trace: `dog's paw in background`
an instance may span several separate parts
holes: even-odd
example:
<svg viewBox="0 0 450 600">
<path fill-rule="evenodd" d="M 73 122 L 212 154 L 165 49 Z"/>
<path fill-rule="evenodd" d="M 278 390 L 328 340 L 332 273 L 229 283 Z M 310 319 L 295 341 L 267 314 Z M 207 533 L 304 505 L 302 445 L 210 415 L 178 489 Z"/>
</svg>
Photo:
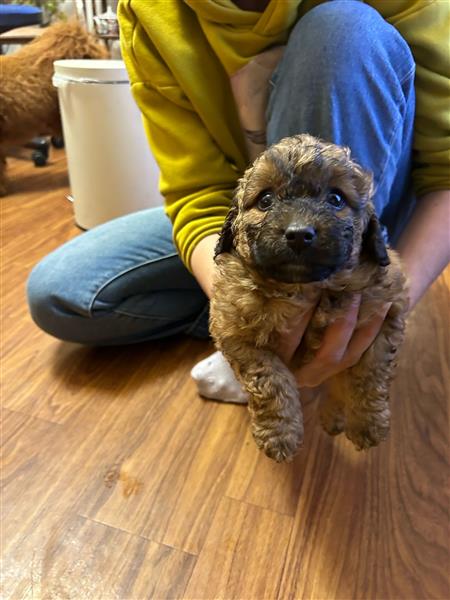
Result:
<svg viewBox="0 0 450 600">
<path fill-rule="evenodd" d="M 341 374 L 331 378 L 322 385 L 322 396 L 319 408 L 319 420 L 323 430 L 328 434 L 332 436 L 336 436 L 344 432 L 346 423 L 344 411 L 344 403 L 343 398 L 345 398 L 346 388 L 345 376 Z"/>
<path fill-rule="evenodd" d="M 320 415 L 320 422 L 323 429 L 326 433 L 332 436 L 336 436 L 340 434 L 344 431 L 345 427 L 345 423 L 344 418 L 333 414 L 328 414 L 321 410 Z"/>
<path fill-rule="evenodd" d="M 367 414 L 364 418 L 359 417 L 354 423 L 350 419 L 345 428 L 346 437 L 351 441 L 357 450 L 367 450 L 380 444 L 380 442 L 385 441 L 389 433 L 389 422 L 390 412 L 387 406 L 384 411 L 380 413 Z"/>
<path fill-rule="evenodd" d="M 221 352 L 217 351 L 194 366 L 191 372 L 192 377 L 196 383 L 199 395 L 205 398 L 228 403 L 242 404 L 245 405 L 248 403 L 248 395 L 243 389 L 241 385 L 236 378 L 233 371 Z"/>
</svg>

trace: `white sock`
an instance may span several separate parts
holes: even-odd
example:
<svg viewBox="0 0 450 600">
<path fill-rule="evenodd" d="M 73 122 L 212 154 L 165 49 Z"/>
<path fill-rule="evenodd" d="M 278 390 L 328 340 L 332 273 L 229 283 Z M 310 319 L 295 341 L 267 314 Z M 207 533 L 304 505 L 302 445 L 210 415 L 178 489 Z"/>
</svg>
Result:
<svg viewBox="0 0 450 600">
<path fill-rule="evenodd" d="M 229 364 L 226 360 L 221 352 L 216 352 L 205 359 L 196 364 L 191 372 L 191 376 L 196 382 L 199 394 L 204 397 L 225 402 L 243 404 L 247 404 L 248 396 L 236 378 Z"/>
</svg>

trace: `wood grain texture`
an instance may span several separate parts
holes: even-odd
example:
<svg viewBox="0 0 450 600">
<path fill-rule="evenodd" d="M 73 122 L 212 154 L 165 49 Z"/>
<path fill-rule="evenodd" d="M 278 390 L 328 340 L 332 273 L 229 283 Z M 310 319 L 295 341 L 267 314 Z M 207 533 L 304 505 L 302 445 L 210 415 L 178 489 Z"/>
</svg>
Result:
<svg viewBox="0 0 450 600">
<path fill-rule="evenodd" d="M 11 161 L 11 195 L 1 201 L 2 481 L 2 598 L 161 600 L 171 599 L 302 600 L 446 600 L 450 599 L 449 562 L 449 421 L 450 371 L 449 312 L 450 268 L 442 275 L 410 317 L 399 373 L 392 390 L 393 423 L 389 440 L 379 448 L 361 455 L 344 438 L 328 438 L 319 428 L 317 414 L 320 391 L 304 393 L 305 440 L 302 452 L 291 465 L 277 465 L 257 451 L 248 431 L 246 408 L 200 400 L 188 373 L 193 364 L 211 352 L 211 344 L 183 338 L 126 347 L 95 349 L 59 342 L 35 328 L 26 310 L 25 282 L 33 265 L 49 251 L 80 233 L 73 223 L 72 207 L 64 197 L 68 192 L 64 151 L 53 151 L 51 164 L 41 170 L 24 161 Z"/>
<path fill-rule="evenodd" d="M 186 598 L 210 599 L 245 598 L 275 598 L 284 562 L 284 556 L 291 530 L 292 518 L 224 497 L 218 507 L 207 538 L 200 553 L 186 592 Z"/>
</svg>

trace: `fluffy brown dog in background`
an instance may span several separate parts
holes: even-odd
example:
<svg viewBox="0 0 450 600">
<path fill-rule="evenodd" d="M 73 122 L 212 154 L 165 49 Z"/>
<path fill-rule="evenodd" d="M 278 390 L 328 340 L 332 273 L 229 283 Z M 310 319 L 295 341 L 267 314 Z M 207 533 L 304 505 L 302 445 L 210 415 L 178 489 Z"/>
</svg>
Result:
<svg viewBox="0 0 450 600">
<path fill-rule="evenodd" d="M 53 62 L 60 59 L 108 59 L 108 53 L 104 45 L 86 31 L 82 24 L 75 20 L 60 22 L 47 28 L 42 35 L 13 54 L 0 56 L 1 83 L 0 88 L 0 195 L 6 194 L 5 168 L 5 146 L 21 144 L 29 141 L 34 137 L 40 135 L 61 135 L 61 126 L 56 87 L 52 86 Z"/>
<path fill-rule="evenodd" d="M 389 385 L 394 373 L 396 353 L 402 342 L 408 301 L 405 280 L 398 256 L 384 244 L 379 223 L 371 203 L 372 177 L 351 159 L 349 150 L 306 135 L 283 139 L 263 153 L 241 179 L 216 250 L 217 272 L 211 308 L 211 332 L 218 347 L 230 363 L 236 375 L 250 395 L 249 404 L 253 435 L 259 448 L 276 461 L 290 460 L 295 454 L 303 438 L 303 423 L 297 382 L 291 371 L 276 354 L 279 338 L 291 320 L 317 306 L 302 342 L 300 364 L 308 362 L 320 346 L 326 326 L 345 314 L 355 293 L 363 294 L 356 328 L 363 326 L 388 303 L 392 303 L 381 330 L 373 344 L 357 363 L 329 380 L 329 392 L 321 407 L 321 422 L 327 432 L 334 435 L 343 431 L 358 449 L 367 449 L 385 439 L 389 429 Z"/>
</svg>

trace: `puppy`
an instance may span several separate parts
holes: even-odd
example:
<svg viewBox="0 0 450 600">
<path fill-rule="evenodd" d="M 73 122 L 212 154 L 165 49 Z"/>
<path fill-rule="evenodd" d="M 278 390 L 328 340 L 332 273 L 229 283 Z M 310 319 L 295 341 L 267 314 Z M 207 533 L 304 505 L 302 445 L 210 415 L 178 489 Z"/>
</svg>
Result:
<svg viewBox="0 0 450 600">
<path fill-rule="evenodd" d="M 299 364 L 307 363 L 320 347 L 326 327 L 346 313 L 354 294 L 360 293 L 362 297 L 356 328 L 361 327 L 391 302 L 387 316 L 375 341 L 357 362 L 329 380 L 328 395 L 321 407 L 320 417 L 323 428 L 332 435 L 344 432 L 357 449 L 367 449 L 385 439 L 389 429 L 389 384 L 394 374 L 396 353 L 403 339 L 408 301 L 405 280 L 397 254 L 386 247 L 371 200 L 373 192 L 372 177 L 351 159 L 349 150 L 306 135 L 298 135 L 281 141 L 264 152 L 246 172 L 240 181 L 216 249 L 216 275 L 210 315 L 210 330 L 216 344 L 231 365 L 237 377 L 248 392 L 252 432 L 257 445 L 271 458 L 279 462 L 292 459 L 303 440 L 303 423 L 297 383 L 290 369 L 277 355 L 278 341 L 292 319 L 316 307 L 301 345 L 302 355 L 296 359 Z"/>
<path fill-rule="evenodd" d="M 5 173 L 6 164 L 5 155 L 6 146 L 22 144 L 39 135 L 61 135 L 62 130 L 59 111 L 57 92 L 52 83 L 54 61 L 60 59 L 108 59 L 108 53 L 104 46 L 98 41 L 76 20 L 63 21 L 49 27 L 34 41 L 10 55 L 0 56 L 1 83 L 0 88 L 0 197 L 7 193 Z"/>
</svg>

